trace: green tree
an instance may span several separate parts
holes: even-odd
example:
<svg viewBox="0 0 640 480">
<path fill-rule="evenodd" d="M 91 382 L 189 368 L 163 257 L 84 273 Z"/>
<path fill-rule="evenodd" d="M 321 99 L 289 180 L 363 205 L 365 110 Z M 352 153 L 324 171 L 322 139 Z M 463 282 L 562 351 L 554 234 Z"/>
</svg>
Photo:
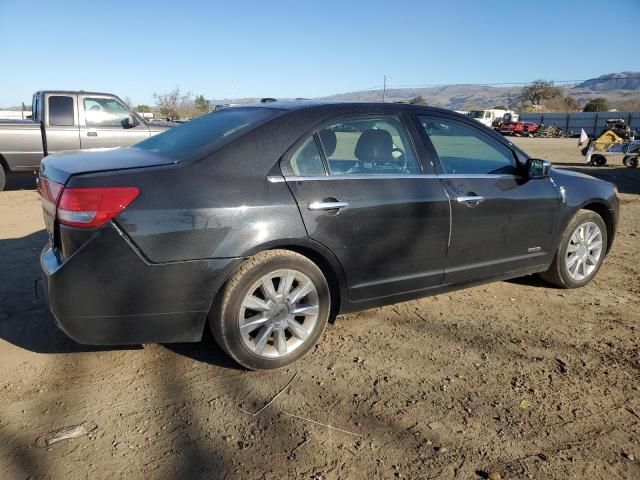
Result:
<svg viewBox="0 0 640 480">
<path fill-rule="evenodd" d="M 417 95 L 417 96 L 409 100 L 409 104 L 426 104 L 426 102 L 424 98 L 420 95 Z"/>
<path fill-rule="evenodd" d="M 496 105 L 498 106 L 494 106 L 493 109 L 504 110 L 508 110 L 508 107 L 504 105 Z"/>
<path fill-rule="evenodd" d="M 583 110 L 585 112 L 604 112 L 609 110 L 609 107 L 607 99 L 603 97 L 598 97 L 588 102 L 585 106 Z"/>
<path fill-rule="evenodd" d="M 199 95 L 195 97 L 195 109 L 196 109 L 198 113 L 203 114 L 209 113 L 211 110 L 211 105 L 210 101 L 206 99 L 203 95 Z"/>
<path fill-rule="evenodd" d="M 143 104 L 136 106 L 134 110 L 139 113 L 150 113 L 152 112 L 152 108 L 150 106 Z"/>
</svg>

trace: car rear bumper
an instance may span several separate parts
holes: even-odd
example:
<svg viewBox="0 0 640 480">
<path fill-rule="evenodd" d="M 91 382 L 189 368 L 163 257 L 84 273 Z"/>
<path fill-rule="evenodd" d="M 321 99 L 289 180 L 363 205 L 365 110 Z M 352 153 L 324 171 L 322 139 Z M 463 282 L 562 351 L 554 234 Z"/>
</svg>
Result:
<svg viewBox="0 0 640 480">
<path fill-rule="evenodd" d="M 160 264 L 149 263 L 124 237 L 113 224 L 99 230 L 93 237 L 68 258 L 63 258 L 48 244 L 41 253 L 42 282 L 36 284 L 36 291 L 45 299 L 59 327 L 70 337 L 79 343 L 101 345 L 183 342 L 198 341 L 201 337 L 207 315 L 216 294 L 230 273 L 243 259 L 237 258 L 199 260 Z"/>
</svg>

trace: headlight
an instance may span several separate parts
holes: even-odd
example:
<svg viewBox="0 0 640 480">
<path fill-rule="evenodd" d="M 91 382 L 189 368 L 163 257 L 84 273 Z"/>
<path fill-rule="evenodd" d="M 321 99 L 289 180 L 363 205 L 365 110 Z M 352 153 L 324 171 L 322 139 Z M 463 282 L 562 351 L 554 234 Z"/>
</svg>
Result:
<svg viewBox="0 0 640 480">
<path fill-rule="evenodd" d="M 618 188 L 616 184 L 614 184 L 613 187 L 614 192 L 616 197 L 620 196 L 619 195 L 619 193 Z"/>
</svg>

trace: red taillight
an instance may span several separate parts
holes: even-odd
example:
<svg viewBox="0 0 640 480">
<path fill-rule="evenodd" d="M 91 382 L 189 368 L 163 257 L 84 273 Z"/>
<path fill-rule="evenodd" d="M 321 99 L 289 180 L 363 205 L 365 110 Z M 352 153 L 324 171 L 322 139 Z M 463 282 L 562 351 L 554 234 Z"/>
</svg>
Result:
<svg viewBox="0 0 640 480">
<path fill-rule="evenodd" d="M 41 197 L 41 202 L 45 211 L 52 217 L 56 217 L 56 207 L 59 196 L 63 188 L 63 185 L 44 178 L 39 178 L 38 185 L 38 191 Z"/>
<path fill-rule="evenodd" d="M 60 223 L 68 226 L 94 228 L 102 225 L 124 210 L 140 193 L 138 188 L 132 187 L 109 187 L 105 188 L 63 188 L 57 207 L 57 216 Z"/>
</svg>

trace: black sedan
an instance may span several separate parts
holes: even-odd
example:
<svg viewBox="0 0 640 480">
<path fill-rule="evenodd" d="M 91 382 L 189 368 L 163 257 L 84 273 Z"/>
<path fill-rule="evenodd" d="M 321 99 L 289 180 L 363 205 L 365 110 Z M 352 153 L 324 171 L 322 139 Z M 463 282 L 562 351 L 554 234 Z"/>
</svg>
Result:
<svg viewBox="0 0 640 480">
<path fill-rule="evenodd" d="M 538 273 L 556 287 L 582 287 L 595 276 L 612 244 L 618 220 L 619 203 L 614 185 L 584 175 L 552 169 L 547 161 L 532 158 L 494 131 L 451 111 L 412 105 L 314 102 L 268 103 L 228 109 L 206 115 L 126 149 L 64 154 L 43 159 L 39 187 L 50 240 L 40 257 L 44 276 L 40 286 L 59 325 L 72 339 L 89 344 L 118 344 L 199 341 L 207 324 L 221 347 L 237 362 L 250 369 L 278 368 L 298 360 L 316 344 L 329 320 L 341 314 L 497 280 Z"/>
</svg>

